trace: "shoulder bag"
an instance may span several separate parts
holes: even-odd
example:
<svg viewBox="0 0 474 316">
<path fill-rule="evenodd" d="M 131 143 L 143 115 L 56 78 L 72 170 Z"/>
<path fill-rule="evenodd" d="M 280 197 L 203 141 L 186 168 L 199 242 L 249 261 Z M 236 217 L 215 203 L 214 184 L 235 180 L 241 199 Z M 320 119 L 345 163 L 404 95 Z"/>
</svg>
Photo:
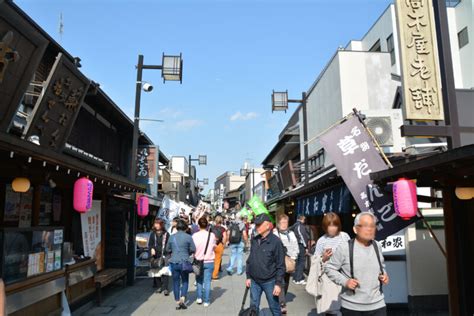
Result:
<svg viewBox="0 0 474 316">
<path fill-rule="evenodd" d="M 285 261 L 286 273 L 294 273 L 296 269 L 296 260 L 285 254 Z M 281 241 L 281 235 L 277 228 L 277 230 L 278 234 Z M 290 236 L 288 235 L 289 242 L 291 242 Z"/>
<path fill-rule="evenodd" d="M 190 260 L 186 260 L 182 262 L 181 263 L 181 269 L 183 272 L 187 272 L 189 273 L 193 272 L 193 268 L 191 262 L 188 261 Z M 179 247 L 177 242 L 176 241 L 176 236 L 175 234 L 173 240 L 176 247 L 179 252 Z"/>
<path fill-rule="evenodd" d="M 204 266 L 204 260 L 198 260 L 195 258 L 194 258 L 192 266 L 194 272 L 196 276 L 200 276 L 203 274 Z M 205 248 L 204 257 L 206 256 L 209 243 L 211 234 L 211 231 L 209 231 L 209 232 Z"/>
<path fill-rule="evenodd" d="M 166 242 L 166 233 L 163 233 L 162 240 L 162 251 L 160 256 L 156 258 L 156 254 L 151 260 L 151 268 L 154 269 L 162 269 L 165 265 L 166 267 L 166 259 L 164 255 L 164 253 Z M 156 243 L 157 237 L 156 232 L 154 238 L 155 242 L 154 241 L 155 246 L 155 249 L 157 249 L 157 247 Z"/>
</svg>

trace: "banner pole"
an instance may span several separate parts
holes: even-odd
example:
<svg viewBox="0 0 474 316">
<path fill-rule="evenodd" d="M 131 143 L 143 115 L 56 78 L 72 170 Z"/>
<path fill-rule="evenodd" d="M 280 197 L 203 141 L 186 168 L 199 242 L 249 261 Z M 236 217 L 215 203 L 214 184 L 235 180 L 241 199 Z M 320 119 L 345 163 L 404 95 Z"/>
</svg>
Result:
<svg viewBox="0 0 474 316">
<path fill-rule="evenodd" d="M 426 226 L 439 248 L 446 259 L 447 257 L 447 256 L 446 252 L 442 246 L 439 240 L 435 234 L 431 226 L 427 221 L 423 214 L 418 210 L 418 214 L 421 219 Z"/>
<path fill-rule="evenodd" d="M 345 116 L 341 119 L 337 121 L 333 124 L 315 136 L 303 143 L 305 145 L 307 145 L 317 139 L 322 135 L 324 134 L 334 127 L 341 124 L 353 115 L 353 113 L 351 113 Z"/>
</svg>

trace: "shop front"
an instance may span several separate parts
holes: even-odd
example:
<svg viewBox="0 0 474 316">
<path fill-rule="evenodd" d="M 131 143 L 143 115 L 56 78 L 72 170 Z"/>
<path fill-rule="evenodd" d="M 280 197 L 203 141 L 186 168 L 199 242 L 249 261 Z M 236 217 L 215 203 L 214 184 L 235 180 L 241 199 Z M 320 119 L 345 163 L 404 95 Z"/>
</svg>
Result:
<svg viewBox="0 0 474 316">
<path fill-rule="evenodd" d="M 7 313 L 13 315 L 58 314 L 91 299 L 104 286 L 115 280 L 111 275 L 122 277 L 135 268 L 136 194 L 145 192 L 147 186 L 130 181 L 130 169 L 133 123 L 97 84 L 81 73 L 79 60 L 68 53 L 15 4 L 11 1 L 0 1 L 0 172 L 0 276 L 6 284 Z M 86 208 L 74 206 L 80 194 L 74 193 L 75 183 L 81 179 L 93 183 L 93 190 L 86 191 L 88 204 Z M 139 139 L 139 145 L 150 145 L 150 141 L 145 135 Z"/>
<path fill-rule="evenodd" d="M 118 207 L 116 201 L 127 191 L 144 189 L 131 184 L 126 178 L 114 176 L 94 167 L 89 166 L 64 155 L 59 163 L 54 153 L 46 157 L 38 146 L 21 140 L 16 140 L 12 136 L 2 135 L 0 145 L 0 202 L 3 210 L 0 214 L 1 228 L 0 246 L 1 251 L 0 274 L 6 285 L 7 305 L 7 313 L 13 315 L 28 315 L 33 313 L 48 314 L 59 314 L 67 306 L 74 306 L 92 298 L 96 290 L 95 277 L 100 271 L 126 261 L 127 256 L 126 241 L 126 226 L 127 214 L 134 212 L 134 203 L 129 200 Z M 76 181 L 85 176 L 94 182 L 93 200 L 91 208 L 87 213 L 80 213 L 73 209 L 73 188 Z M 9 142 L 15 140 L 15 146 Z M 110 190 L 115 187 L 119 190 Z"/>
<path fill-rule="evenodd" d="M 474 171 L 473 167 L 474 155 L 474 145 L 467 145 L 428 157 L 398 165 L 394 168 L 374 173 L 370 176 L 373 180 L 381 184 L 392 182 L 402 177 L 416 180 L 417 187 L 429 187 L 442 192 L 442 203 L 443 213 L 433 225 L 444 225 L 445 244 L 446 256 L 444 263 L 447 268 L 449 301 L 449 315 L 472 315 L 474 311 L 474 304 L 472 290 L 473 276 L 471 272 L 474 262 L 474 234 L 472 228 L 474 224 Z M 410 305 L 415 308 L 426 301 L 426 297 L 415 296 L 409 297 Z M 414 277 L 419 278 L 423 271 L 430 270 L 433 262 L 427 262 Z M 440 303 L 433 299 L 429 304 L 436 305 Z M 439 252 L 439 258 L 443 255 Z"/>
</svg>

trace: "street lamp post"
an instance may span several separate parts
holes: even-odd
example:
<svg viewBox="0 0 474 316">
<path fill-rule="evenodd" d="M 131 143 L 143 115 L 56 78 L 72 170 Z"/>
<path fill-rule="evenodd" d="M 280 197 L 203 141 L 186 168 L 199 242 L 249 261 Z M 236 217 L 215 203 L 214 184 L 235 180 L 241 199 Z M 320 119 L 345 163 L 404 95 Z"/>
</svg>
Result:
<svg viewBox="0 0 474 316">
<path fill-rule="evenodd" d="M 189 162 L 188 160 L 189 168 L 189 177 L 191 177 L 192 163 L 192 161 L 198 161 L 199 163 L 199 165 L 207 165 L 207 155 L 198 155 L 198 158 L 192 158 L 191 154 L 190 156 L 189 154 Z"/>
<path fill-rule="evenodd" d="M 188 173 L 189 171 L 189 186 L 191 190 L 191 181 L 190 181 L 192 169 L 192 161 L 198 161 L 199 165 L 207 165 L 207 155 L 198 155 L 198 158 L 192 158 L 191 154 L 190 156 L 189 154 L 189 159 L 188 163 L 189 165 L 188 169 L 189 167 Z M 196 183 L 199 184 L 199 182 Z M 190 198 L 191 200 L 191 197 Z"/>
<path fill-rule="evenodd" d="M 182 69 L 183 63 L 181 53 L 179 56 L 167 55 L 162 55 L 162 65 L 147 65 L 143 64 L 144 60 L 144 55 L 138 55 L 137 73 L 136 90 L 135 103 L 134 124 L 132 144 L 132 156 L 131 177 L 132 181 L 136 180 L 136 167 L 137 152 L 139 137 L 140 105 L 142 88 L 146 92 L 150 92 L 154 89 L 151 84 L 142 81 L 142 74 L 144 69 L 150 69 L 161 70 L 163 81 L 180 81 L 182 84 Z"/>
<path fill-rule="evenodd" d="M 204 180 L 199 180 L 198 178 L 197 182 L 198 184 L 201 183 L 203 183 L 203 185 L 208 185 L 209 183 L 209 179 L 207 178 L 202 179 Z"/>
<path fill-rule="evenodd" d="M 240 169 L 240 175 L 244 177 L 246 177 L 250 174 L 252 174 L 252 197 L 255 193 L 255 170 L 254 168 L 250 169 L 249 169 L 244 168 Z"/>
<path fill-rule="evenodd" d="M 136 181 L 137 156 L 139 137 L 140 105 L 142 88 L 146 92 L 150 92 L 154 89 L 151 84 L 142 81 L 142 74 L 144 69 L 150 69 L 161 70 L 163 81 L 180 81 L 182 84 L 182 67 L 183 63 L 181 54 L 178 56 L 166 55 L 162 54 L 162 65 L 144 65 L 144 56 L 140 54 L 138 57 L 136 86 L 135 105 L 134 120 L 132 145 L 131 173 L 130 177 L 132 181 Z M 135 244 L 136 224 L 137 216 L 136 212 L 133 208 L 130 214 L 128 249 L 127 284 L 133 285 L 135 277 Z M 133 199 L 136 200 L 136 193 Z"/>
<path fill-rule="evenodd" d="M 308 137 L 308 129 L 307 106 L 307 96 L 306 91 L 302 93 L 302 100 L 288 99 L 288 91 L 281 92 L 277 92 L 273 91 L 272 96 L 272 112 L 277 111 L 286 111 L 288 108 L 288 103 L 298 103 L 302 105 L 303 115 L 303 130 L 304 152 L 304 157 L 305 179 L 305 184 L 309 184 L 309 166 L 308 143 L 307 145 Z"/>
</svg>

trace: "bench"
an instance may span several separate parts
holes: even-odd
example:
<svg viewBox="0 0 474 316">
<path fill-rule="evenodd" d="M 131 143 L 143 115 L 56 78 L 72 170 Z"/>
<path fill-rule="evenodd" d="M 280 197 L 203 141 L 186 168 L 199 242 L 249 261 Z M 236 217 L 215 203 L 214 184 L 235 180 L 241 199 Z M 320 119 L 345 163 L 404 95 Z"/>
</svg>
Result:
<svg viewBox="0 0 474 316">
<path fill-rule="evenodd" d="M 97 296 L 97 303 L 99 307 L 102 302 L 102 289 L 112 283 L 120 279 L 122 280 L 124 288 L 126 284 L 127 274 L 127 269 L 105 269 L 96 274 L 95 279 L 96 290 Z"/>
</svg>

